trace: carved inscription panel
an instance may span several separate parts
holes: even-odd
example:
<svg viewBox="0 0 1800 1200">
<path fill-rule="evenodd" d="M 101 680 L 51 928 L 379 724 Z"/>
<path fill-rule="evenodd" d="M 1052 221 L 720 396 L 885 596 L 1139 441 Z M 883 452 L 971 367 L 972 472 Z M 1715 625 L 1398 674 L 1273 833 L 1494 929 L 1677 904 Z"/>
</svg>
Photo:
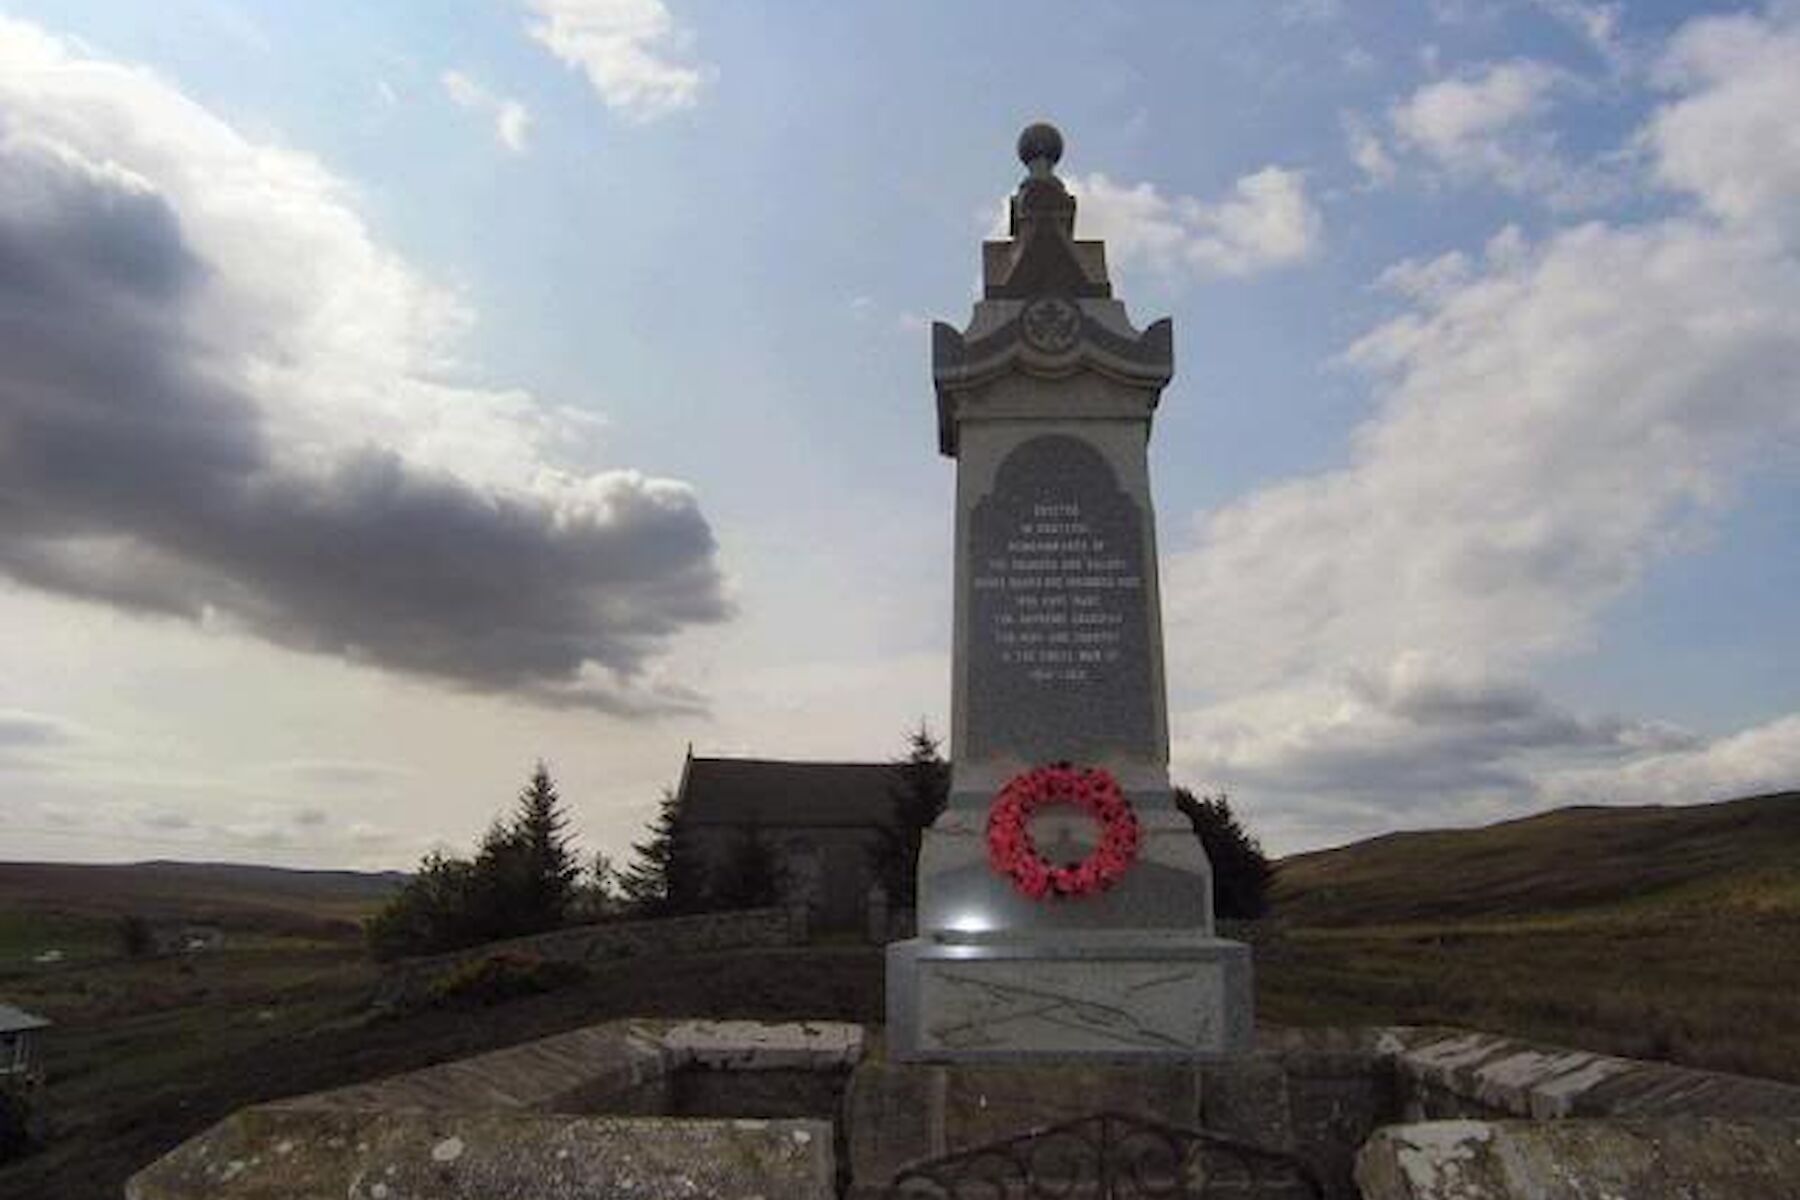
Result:
<svg viewBox="0 0 1800 1200">
<path fill-rule="evenodd" d="M 1110 466 L 1092 446 L 1070 435 L 1047 435 L 1022 442 L 1002 461 L 993 492 L 974 506 L 962 580 L 968 591 L 968 746 L 959 752 L 978 757 L 1011 753 L 1028 762 L 1094 760 L 1108 752 L 1149 756 L 1156 746 L 1142 519 L 1138 504 L 1119 487 Z"/>
</svg>

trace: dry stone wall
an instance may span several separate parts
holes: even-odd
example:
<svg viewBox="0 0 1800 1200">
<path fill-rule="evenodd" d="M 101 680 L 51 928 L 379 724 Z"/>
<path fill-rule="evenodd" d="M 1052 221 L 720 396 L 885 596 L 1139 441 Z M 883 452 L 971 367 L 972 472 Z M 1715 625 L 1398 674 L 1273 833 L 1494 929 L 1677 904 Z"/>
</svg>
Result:
<svg viewBox="0 0 1800 1200">
<path fill-rule="evenodd" d="M 632 957 L 799 945 L 806 941 L 807 926 L 804 908 L 770 907 L 630 922 L 603 923 L 567 928 L 529 937 L 487 943 L 456 952 L 401 960 L 390 965 L 379 982 L 373 1002 L 377 1007 L 404 1008 L 422 1001 L 433 985 L 468 964 L 501 954 L 580 964 L 592 964 Z"/>
</svg>

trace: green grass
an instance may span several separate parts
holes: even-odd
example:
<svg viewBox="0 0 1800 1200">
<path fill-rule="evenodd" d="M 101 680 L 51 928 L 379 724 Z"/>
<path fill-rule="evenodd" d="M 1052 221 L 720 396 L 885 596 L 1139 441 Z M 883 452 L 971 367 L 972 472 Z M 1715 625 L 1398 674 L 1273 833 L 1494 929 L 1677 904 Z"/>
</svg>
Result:
<svg viewBox="0 0 1800 1200">
<path fill-rule="evenodd" d="M 1480 829 L 1399 834 L 1286 860 L 1278 868 L 1274 913 L 1257 946 L 1259 1018 L 1284 1024 L 1409 1023 L 1458 1025 L 1620 1054 L 1800 1081 L 1800 1023 L 1793 1019 L 1792 997 L 1800 995 L 1800 792 L 1683 807 L 1567 809 Z"/>
<path fill-rule="evenodd" d="M 1742 911 L 1800 911 L 1800 794 L 1792 792 L 1712 804 L 1678 807 L 1570 808 L 1478 829 L 1398 833 L 1336 849 L 1295 856 L 1278 863 L 1274 892 L 1275 910 L 1296 926 L 1359 925 L 1564 916 L 1585 910 L 1615 914 L 1706 905 Z"/>
<path fill-rule="evenodd" d="M 39 954 L 51 950 L 62 950 L 66 961 L 93 959 L 116 953 L 119 942 L 113 921 L 94 917 L 24 911 L 0 911 L 0 971 L 30 965 Z"/>
<path fill-rule="evenodd" d="M 256 950 L 237 948 L 189 958 L 110 963 L 79 972 L 0 979 L 0 989 L 14 989 L 17 1001 L 58 1021 L 45 1043 L 53 1140 L 38 1154 L 0 1170 L 0 1199 L 117 1200 L 130 1173 L 244 1105 L 370 1079 L 622 1016 L 643 1015 L 880 1021 L 882 999 L 882 953 L 869 947 L 724 952 L 598 967 L 585 982 L 490 1006 L 426 1011 L 396 1019 L 371 1019 L 366 1006 L 376 972 L 354 947 L 297 943 Z"/>
</svg>

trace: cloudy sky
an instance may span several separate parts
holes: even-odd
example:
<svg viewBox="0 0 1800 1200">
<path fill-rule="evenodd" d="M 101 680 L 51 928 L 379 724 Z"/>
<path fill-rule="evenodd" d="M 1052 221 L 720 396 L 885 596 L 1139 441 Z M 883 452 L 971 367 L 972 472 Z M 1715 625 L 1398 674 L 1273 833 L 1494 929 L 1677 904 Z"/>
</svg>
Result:
<svg viewBox="0 0 1800 1200">
<path fill-rule="evenodd" d="M 968 318 L 981 239 L 1020 172 L 1011 143 L 1030 118 L 1060 124 L 1083 235 L 1107 238 L 1117 285 L 1139 322 L 1173 316 L 1178 366 L 1153 441 L 1177 779 L 1225 790 L 1271 850 L 1288 853 L 1397 828 L 1478 823 L 1568 803 L 1692 802 L 1800 785 L 1800 8 L 1577 0 L 1222 0 L 1204 5 L 747 3 L 742 0 L 537 0 L 336 5 L 195 0 L 0 2 L 0 859 L 179 857 L 404 868 L 433 843 L 466 848 L 543 757 L 563 787 L 587 848 L 622 851 L 686 752 L 886 759 L 922 716 L 941 730 L 947 712 L 952 463 L 936 457 L 927 322 Z"/>
</svg>

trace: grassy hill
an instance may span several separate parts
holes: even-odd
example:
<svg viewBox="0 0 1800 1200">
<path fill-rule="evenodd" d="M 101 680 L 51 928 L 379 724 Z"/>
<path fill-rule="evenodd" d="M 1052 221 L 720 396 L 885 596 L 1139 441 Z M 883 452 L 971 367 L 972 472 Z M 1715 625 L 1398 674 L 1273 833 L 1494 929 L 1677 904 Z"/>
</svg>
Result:
<svg viewBox="0 0 1800 1200">
<path fill-rule="evenodd" d="M 218 926 L 237 934 L 349 937 L 357 934 L 360 922 L 407 878 L 399 872 L 310 871 L 250 865 L 153 861 L 131 864 L 0 863 L 0 967 L 25 960 L 46 949 L 58 949 L 71 958 L 88 958 L 113 952 L 117 919 L 136 914 L 155 924 L 201 924 Z"/>
<path fill-rule="evenodd" d="M 1476 829 L 1395 833 L 1340 848 L 1294 856 L 1278 863 L 1274 900 L 1276 913 L 1295 924 L 1318 927 L 1587 916 L 1604 918 L 1699 909 L 1757 912 L 1800 912 L 1800 792 L 1789 792 L 1691 806 L 1573 807 Z"/>
<path fill-rule="evenodd" d="M 1256 937 L 1259 1018 L 1294 1024 L 1389 1022 L 1460 1025 L 1639 1057 L 1800 1080 L 1800 1023 L 1793 1020 L 1792 997 L 1800 994 L 1800 792 L 1685 807 L 1570 808 L 1477 829 L 1396 834 L 1284 860 L 1277 867 L 1272 923 Z"/>
</svg>

